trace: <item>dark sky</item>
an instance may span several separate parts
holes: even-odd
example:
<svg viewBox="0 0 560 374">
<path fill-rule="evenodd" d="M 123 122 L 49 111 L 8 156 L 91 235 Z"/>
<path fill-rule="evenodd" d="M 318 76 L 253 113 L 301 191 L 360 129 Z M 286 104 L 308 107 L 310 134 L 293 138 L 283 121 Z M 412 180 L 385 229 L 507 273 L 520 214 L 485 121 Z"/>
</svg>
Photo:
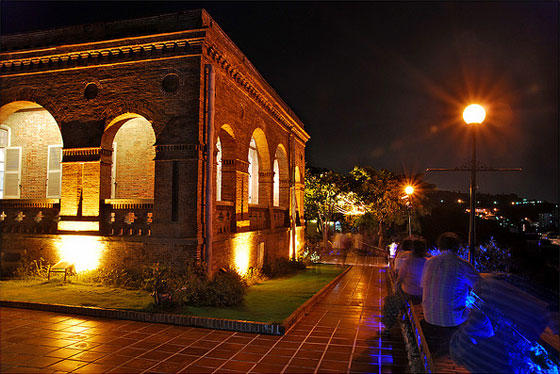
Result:
<svg viewBox="0 0 560 374">
<path fill-rule="evenodd" d="M 1 4 L 2 16 L 1 33 L 13 33 L 68 25 L 148 16 L 190 9 L 205 8 L 301 119 L 311 137 L 307 149 L 307 160 L 310 165 L 346 172 L 356 165 L 368 165 L 408 174 L 422 172 L 428 167 L 456 167 L 470 160 L 470 134 L 461 117 L 463 108 L 474 100 L 485 106 L 488 112 L 478 142 L 479 157 L 485 165 L 496 167 L 522 167 L 523 173 L 479 173 L 479 190 L 483 193 L 516 193 L 521 196 L 557 202 L 559 194 L 559 128 L 558 107 L 559 79 L 558 2 L 295 2 L 155 2 L 11 2 L 2 0 Z M 427 173 L 427 179 L 442 189 L 468 191 L 469 173 Z"/>
</svg>

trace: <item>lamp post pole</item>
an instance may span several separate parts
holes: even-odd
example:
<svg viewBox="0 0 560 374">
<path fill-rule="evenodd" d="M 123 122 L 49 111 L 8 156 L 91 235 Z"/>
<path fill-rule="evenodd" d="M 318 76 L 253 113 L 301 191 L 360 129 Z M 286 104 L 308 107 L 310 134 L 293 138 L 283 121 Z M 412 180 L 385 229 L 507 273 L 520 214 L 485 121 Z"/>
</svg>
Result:
<svg viewBox="0 0 560 374">
<path fill-rule="evenodd" d="M 411 196 L 414 192 L 414 187 L 408 184 L 405 188 L 406 197 L 405 195 L 403 198 L 407 198 L 407 202 L 408 222 L 408 230 L 409 238 L 411 235 L 411 213 L 412 205 Z"/>
<path fill-rule="evenodd" d="M 410 211 L 411 207 L 409 205 L 408 210 L 408 228 L 409 238 L 411 235 L 411 213 Z"/>
<path fill-rule="evenodd" d="M 476 183 L 476 142 L 477 136 L 476 131 L 477 129 L 475 125 L 472 129 L 472 157 L 471 170 L 470 193 L 470 205 L 469 228 L 469 235 L 468 239 L 469 253 L 469 262 L 474 266 L 475 249 L 476 233 L 475 227 L 476 209 L 476 191 L 477 187 Z"/>
<path fill-rule="evenodd" d="M 483 107 L 477 104 L 471 104 L 464 109 L 463 118 L 466 124 L 471 126 L 472 138 L 472 158 L 471 165 L 470 202 L 469 231 L 469 239 L 468 243 L 469 247 L 469 261 L 474 267 L 475 261 L 476 231 L 475 227 L 476 211 L 476 191 L 477 187 L 476 182 L 476 173 L 477 169 L 476 156 L 476 151 L 477 129 L 484 120 L 486 115 L 486 113 Z"/>
</svg>

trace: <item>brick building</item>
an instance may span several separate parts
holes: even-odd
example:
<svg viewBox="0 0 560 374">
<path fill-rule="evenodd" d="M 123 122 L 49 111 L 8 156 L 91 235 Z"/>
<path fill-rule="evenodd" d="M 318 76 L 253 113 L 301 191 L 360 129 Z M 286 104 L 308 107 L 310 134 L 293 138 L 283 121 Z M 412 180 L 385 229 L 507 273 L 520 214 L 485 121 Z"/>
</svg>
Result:
<svg viewBox="0 0 560 374">
<path fill-rule="evenodd" d="M 0 198 L 1 252 L 3 265 L 12 265 L 23 255 L 33 258 L 41 256 L 52 263 L 64 258 L 76 261 L 79 268 L 125 264 L 143 264 L 158 261 L 180 265 L 185 259 L 196 257 L 206 260 L 211 271 L 232 265 L 242 272 L 278 257 L 293 256 L 303 246 L 303 191 L 306 133 L 301 122 L 204 9 L 163 16 L 3 36 L 0 55 Z"/>
</svg>

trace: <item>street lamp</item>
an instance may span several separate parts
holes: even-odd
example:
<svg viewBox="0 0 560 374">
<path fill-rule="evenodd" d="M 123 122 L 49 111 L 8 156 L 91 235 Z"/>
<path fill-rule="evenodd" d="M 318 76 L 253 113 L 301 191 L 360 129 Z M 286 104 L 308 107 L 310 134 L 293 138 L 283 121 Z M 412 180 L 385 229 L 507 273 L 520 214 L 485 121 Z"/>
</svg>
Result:
<svg viewBox="0 0 560 374">
<path fill-rule="evenodd" d="M 411 202 L 410 197 L 414 192 L 414 187 L 410 185 L 407 185 L 405 188 L 405 192 L 407 196 L 407 201 L 408 221 L 408 228 L 409 236 L 411 236 Z"/>
<path fill-rule="evenodd" d="M 486 113 L 483 107 L 478 104 L 471 104 L 464 109 L 463 118 L 467 125 L 473 125 L 472 134 L 472 153 L 471 170 L 470 193 L 470 205 L 469 228 L 469 238 L 468 242 L 469 248 L 469 262 L 474 265 L 475 239 L 475 227 L 476 205 L 476 172 L 477 168 L 476 163 L 476 127 L 484 121 Z"/>
</svg>

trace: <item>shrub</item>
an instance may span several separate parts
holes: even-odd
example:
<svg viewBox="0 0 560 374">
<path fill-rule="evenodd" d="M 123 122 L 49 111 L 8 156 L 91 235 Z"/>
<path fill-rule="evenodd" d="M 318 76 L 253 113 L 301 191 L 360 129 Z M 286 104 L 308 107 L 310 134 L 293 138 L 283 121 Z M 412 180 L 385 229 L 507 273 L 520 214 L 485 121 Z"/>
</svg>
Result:
<svg viewBox="0 0 560 374">
<path fill-rule="evenodd" d="M 291 260 L 285 258 L 281 257 L 267 263 L 263 267 L 263 273 L 270 278 L 279 277 L 289 274 L 293 273 L 299 270 L 305 269 L 306 267 L 305 263 L 299 261 Z"/>
<path fill-rule="evenodd" d="M 155 263 L 143 268 L 143 278 L 142 285 L 144 289 L 150 292 L 154 299 L 155 305 L 169 304 L 173 304 L 173 296 L 174 292 L 177 288 L 175 284 L 175 278 L 168 267 L 159 263 Z"/>
<path fill-rule="evenodd" d="M 46 262 L 42 257 L 37 260 L 32 260 L 28 257 L 22 257 L 19 262 L 19 266 L 15 269 L 14 274 L 15 276 L 20 278 L 31 277 L 41 277 L 46 278 L 48 275 L 48 266 Z"/>
<path fill-rule="evenodd" d="M 268 279 L 268 278 L 261 269 L 250 267 L 247 272 L 242 278 L 246 285 L 249 286 L 259 283 L 260 283 Z"/>
<path fill-rule="evenodd" d="M 187 305 L 200 306 L 217 306 L 217 307 L 238 305 L 242 302 L 245 294 L 247 285 L 243 278 L 232 269 L 218 271 L 210 280 L 205 272 L 199 272 L 196 267 L 190 267 L 189 271 L 182 279 L 182 287 L 178 288 L 177 293 L 177 301 L 182 302 Z"/>
<path fill-rule="evenodd" d="M 216 273 L 209 285 L 209 297 L 208 304 L 214 306 L 232 306 L 239 305 L 243 300 L 246 290 L 246 285 L 243 279 L 236 271 L 230 269 L 225 271 L 221 270 Z"/>
</svg>

